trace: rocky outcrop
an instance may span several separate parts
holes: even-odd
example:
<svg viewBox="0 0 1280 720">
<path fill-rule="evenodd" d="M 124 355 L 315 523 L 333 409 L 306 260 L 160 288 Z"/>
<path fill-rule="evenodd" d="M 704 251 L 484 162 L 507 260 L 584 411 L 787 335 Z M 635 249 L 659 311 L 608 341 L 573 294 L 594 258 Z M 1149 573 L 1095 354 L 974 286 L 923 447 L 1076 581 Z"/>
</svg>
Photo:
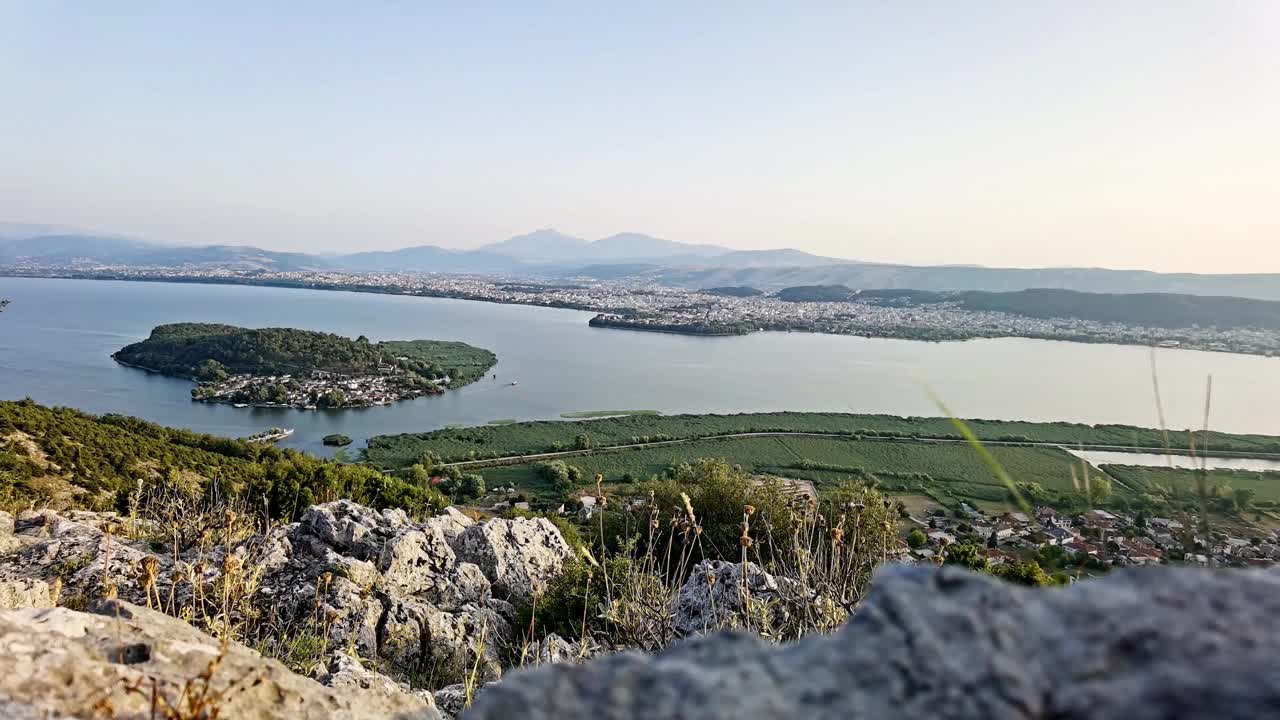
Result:
<svg viewBox="0 0 1280 720">
<path fill-rule="evenodd" d="M 15 522 L 13 517 L 9 512 L 0 511 L 0 555 L 14 550 L 21 545 L 13 536 L 15 529 Z"/>
<path fill-rule="evenodd" d="M 547 581 L 557 575 L 572 552 L 567 543 L 552 523 L 544 518 L 531 519 L 520 518 L 509 520 L 500 519 L 470 526 L 454 541 L 453 546 L 458 554 L 479 566 L 492 582 L 495 594 L 512 601 L 526 601 L 536 592 L 544 589 Z"/>
<path fill-rule="evenodd" d="M 59 584 L 61 604 L 78 607 L 108 595 L 142 606 L 151 602 L 174 610 L 209 602 L 218 613 L 223 572 L 236 572 L 234 585 L 248 594 L 233 606 L 234 621 L 245 626 L 264 625 L 285 636 L 304 632 L 324 636 L 328 647 L 349 650 L 397 676 L 450 680 L 474 669 L 478 653 L 481 680 L 500 678 L 504 654 L 514 642 L 515 605 L 552 579 L 572 552 L 553 525 L 545 520 L 497 519 L 478 524 L 454 509 L 418 523 L 399 510 L 376 511 L 346 500 L 308 508 L 299 522 L 225 546 L 192 547 L 173 557 L 172 550 L 129 522 L 109 513 L 24 512 L 10 529 L 6 517 L 0 516 L 0 539 L 9 551 L 0 550 L 0 608 L 50 605 L 49 587 Z"/>
<path fill-rule="evenodd" d="M 434 720 L 440 717 L 429 698 L 406 693 L 396 686 L 355 679 L 325 687 L 235 642 L 224 644 L 176 618 L 118 601 L 91 602 L 88 613 L 62 608 L 0 612 L 0 716 L 41 718 L 108 717 L 124 719 L 162 717 L 210 717 L 215 708 L 219 717 L 252 720 L 293 720 L 299 718 Z M 356 672 L 348 669 L 346 676 L 354 679 Z"/>
<path fill-rule="evenodd" d="M 516 610 L 505 598 L 522 599 L 556 575 L 572 552 L 553 525 L 542 519 L 495 519 L 479 524 L 453 509 L 417 524 L 395 509 L 378 512 L 344 501 L 309 508 L 299 523 L 281 532 L 278 566 L 265 572 L 260 593 L 291 616 L 302 616 L 318 605 L 321 615 L 329 619 L 330 641 L 340 647 L 353 646 L 365 657 L 381 658 L 389 668 L 408 674 L 427 672 L 451 675 L 473 667 L 479 653 L 482 679 L 497 679 L 501 674 L 501 655 L 514 640 L 512 628 Z"/>
<path fill-rule="evenodd" d="M 1191 718 L 1237 719 L 1280 716 L 1280 676 L 1271 665 L 1280 654 L 1280 635 L 1271 626 L 1280 609 L 1280 574 L 1264 571 L 1213 571 L 1159 568 L 1125 570 L 1065 589 L 1033 590 L 957 570 L 893 567 L 880 571 L 867 600 L 841 632 L 780 646 L 737 632 L 690 639 L 654 657 L 625 652 L 583 665 L 562 664 L 513 674 L 479 695 L 465 719 L 631 720 L 659 717 L 720 719 L 765 718 L 987 719 L 1136 720 Z"/>
<path fill-rule="evenodd" d="M 0 580 L 0 610 L 6 610 L 30 608 L 46 608 L 54 606 L 50 585 L 42 580 L 24 579 Z"/>
<path fill-rule="evenodd" d="M 677 595 L 674 622 L 674 630 L 685 636 L 705 633 L 727 627 L 742 613 L 744 596 L 766 611 L 776 614 L 785 614 L 789 605 L 803 601 L 798 582 L 787 578 L 778 578 L 764 571 L 754 563 L 747 562 L 744 582 L 744 564 L 714 560 L 705 560 L 696 565 Z"/>
</svg>

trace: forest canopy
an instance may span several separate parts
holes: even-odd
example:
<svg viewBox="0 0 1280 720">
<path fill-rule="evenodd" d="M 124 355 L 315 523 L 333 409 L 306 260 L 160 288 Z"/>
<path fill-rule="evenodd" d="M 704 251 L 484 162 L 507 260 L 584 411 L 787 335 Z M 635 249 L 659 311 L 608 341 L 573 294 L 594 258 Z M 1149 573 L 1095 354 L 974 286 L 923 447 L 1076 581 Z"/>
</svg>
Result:
<svg viewBox="0 0 1280 720">
<path fill-rule="evenodd" d="M 166 374 L 214 382 L 223 380 L 227 374 L 274 375 L 300 375 L 321 371 L 345 375 L 373 375 L 394 368 L 430 380 L 448 376 L 455 381 L 466 382 L 480 377 L 496 363 L 496 356 L 490 351 L 458 342 L 427 340 L 372 342 L 362 336 L 354 340 L 335 334 L 287 328 L 248 329 L 222 324 L 180 323 L 157 326 L 146 340 L 127 346 L 113 355 L 120 362 Z"/>
<path fill-rule="evenodd" d="M 288 449 L 175 429 L 122 415 L 93 416 L 70 408 L 50 408 L 28 401 L 0 402 L 0 506 L 13 507 L 24 505 L 123 510 L 141 485 L 183 486 L 193 493 L 213 493 L 244 499 L 250 507 L 262 508 L 274 519 L 292 520 L 312 504 L 345 498 L 375 507 L 401 507 L 414 514 L 431 513 L 445 508 L 447 500 L 434 489 L 389 476 L 367 466 L 338 463 Z"/>
</svg>

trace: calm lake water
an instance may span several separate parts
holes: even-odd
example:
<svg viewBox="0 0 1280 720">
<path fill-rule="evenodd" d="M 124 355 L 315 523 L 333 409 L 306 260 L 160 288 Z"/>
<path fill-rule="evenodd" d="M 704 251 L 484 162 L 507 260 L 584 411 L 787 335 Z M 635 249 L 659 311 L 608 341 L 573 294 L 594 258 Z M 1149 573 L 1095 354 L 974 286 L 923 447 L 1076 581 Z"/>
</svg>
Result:
<svg viewBox="0 0 1280 720">
<path fill-rule="evenodd" d="M 1280 461 L 1275 460 L 1248 458 L 1229 458 L 1211 457 L 1202 459 L 1181 455 L 1169 455 L 1162 453 L 1135 453 L 1108 451 L 1077 450 L 1068 448 L 1069 452 L 1088 461 L 1095 466 L 1109 464 L 1197 469 L 1203 464 L 1211 469 L 1223 469 L 1257 471 L 1280 471 Z"/>
<path fill-rule="evenodd" d="M 556 419 L 564 412 L 621 409 L 719 413 L 796 410 L 938 415 L 926 389 L 931 387 L 959 415 L 969 417 L 1158 425 L 1146 348 L 1014 339 L 932 343 L 791 333 L 758 333 L 743 337 L 709 338 L 588 328 L 590 313 L 453 300 L 370 294 L 211 285 L 0 278 L 0 295 L 14 302 L 0 317 L 0 400 L 29 397 L 46 404 L 135 415 L 166 425 L 231 436 L 245 436 L 273 425 L 297 428 L 285 445 L 322 453 L 321 437 L 338 431 L 354 438 L 358 449 L 371 435 L 431 430 L 454 424 L 474 425 L 502 419 Z M 119 366 L 108 355 L 146 336 L 154 325 L 183 321 L 296 327 L 375 339 L 453 339 L 492 349 L 499 356 L 496 381 L 487 379 L 463 389 L 386 407 L 324 412 L 235 408 L 190 402 L 191 383 Z M 1206 376 L 1214 375 L 1212 427 L 1218 430 L 1280 434 L 1280 359 L 1163 349 L 1157 357 L 1166 415 L 1172 428 L 1198 427 L 1202 422 Z"/>
</svg>

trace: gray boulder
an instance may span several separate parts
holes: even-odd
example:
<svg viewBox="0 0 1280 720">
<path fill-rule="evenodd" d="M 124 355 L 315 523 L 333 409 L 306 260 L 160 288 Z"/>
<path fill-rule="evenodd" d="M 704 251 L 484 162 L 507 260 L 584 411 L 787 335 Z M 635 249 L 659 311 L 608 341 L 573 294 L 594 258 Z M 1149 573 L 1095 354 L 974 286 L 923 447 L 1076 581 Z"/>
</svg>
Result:
<svg viewBox="0 0 1280 720">
<path fill-rule="evenodd" d="M 447 686 L 435 692 L 433 696 L 434 703 L 443 716 L 447 718 L 456 718 L 466 709 L 466 686 L 460 683 Z"/>
<path fill-rule="evenodd" d="M 390 687 L 366 687 L 357 681 L 330 688 L 289 671 L 285 666 L 234 642 L 225 645 L 178 619 L 119 601 L 101 601 L 90 605 L 91 612 L 78 612 L 62 608 L 0 612 L 0 717 L 96 717 L 107 707 L 116 718 L 143 718 L 165 716 L 165 703 L 174 706 L 174 717 L 209 717 L 208 710 L 216 706 L 220 717 L 252 720 L 384 718 L 388 720 L 432 720 L 440 717 L 430 702 Z M 204 714 L 198 714 L 197 699 L 204 696 L 209 702 Z M 152 701 L 153 692 L 164 700 Z"/>
<path fill-rule="evenodd" d="M 658 717 L 739 720 L 746 718 L 826 718 L 995 720 L 1163 720 L 1173 718 L 1213 718 L 1224 720 L 1280 716 L 1280 675 L 1272 666 L 1280 651 L 1280 633 L 1270 629 L 1280 610 L 1280 574 L 1268 571 L 1217 571 L 1159 568 L 1123 570 L 1064 589 L 1028 589 L 955 569 L 890 567 L 879 573 L 867 600 L 841 632 L 778 647 L 744 633 L 731 632 L 691 639 L 653 657 L 624 652 L 583 665 L 560 664 L 514 673 L 481 694 L 465 716 L 469 720 L 510 718 L 573 720 L 633 720 Z"/>
<path fill-rule="evenodd" d="M 102 597 L 111 589 L 123 600 L 145 604 L 145 592 L 140 570 L 144 558 L 153 557 L 163 573 L 168 573 L 173 560 L 169 557 L 152 553 L 141 544 L 122 536 L 123 526 L 112 513 L 71 512 L 64 516 L 52 511 L 30 512 L 23 513 L 15 524 L 16 548 L 0 558 L 0 581 L 39 580 L 51 584 L 55 581 L 62 582 L 61 599 L 72 602 L 81 602 Z M 107 532 L 113 525 L 115 532 Z"/>
<path fill-rule="evenodd" d="M 316 681 L 325 687 L 341 690 L 351 688 L 377 696 L 393 702 L 401 702 L 405 696 L 412 695 L 420 704 L 434 708 L 435 704 L 432 696 L 427 693 L 413 693 L 407 684 L 397 682 L 383 674 L 366 669 L 359 659 L 341 651 L 333 652 L 316 674 Z"/>
<path fill-rule="evenodd" d="M 50 585 L 43 580 L 25 579 L 0 580 L 0 610 L 8 610 L 30 608 L 48 608 L 53 606 L 53 602 Z"/>
<path fill-rule="evenodd" d="M 684 635 L 702 634 L 732 627 L 743 608 L 744 593 L 769 612 L 780 615 L 786 612 L 788 605 L 801 601 L 799 584 L 787 578 L 778 578 L 766 572 L 754 563 L 747 563 L 744 583 L 743 564 L 715 560 L 703 560 L 693 570 L 678 594 L 676 601 L 674 624 L 676 631 Z"/>
<path fill-rule="evenodd" d="M 467 607 L 455 612 L 445 612 L 430 604 L 407 599 L 398 599 L 390 602 L 382 623 L 380 655 L 395 667 L 410 670 L 429 669 L 445 677 L 462 677 L 478 669 L 479 678 L 486 681 L 499 679 L 502 674 L 502 656 L 511 641 L 513 633 L 506 619 L 492 608 Z M 477 653 L 482 657 L 477 667 Z"/>
<path fill-rule="evenodd" d="M 9 512 L 0 511 L 0 555 L 10 552 L 20 547 L 21 543 L 14 537 L 15 527 L 15 522 L 13 517 Z"/>
<path fill-rule="evenodd" d="M 554 525 L 544 518 L 518 518 L 514 519 L 495 519 L 469 526 L 453 541 L 453 548 L 459 559 L 477 565 L 491 582 L 495 594 L 505 599 L 518 602 L 528 600 L 558 574 L 567 560 L 572 557 L 572 550 Z"/>
</svg>

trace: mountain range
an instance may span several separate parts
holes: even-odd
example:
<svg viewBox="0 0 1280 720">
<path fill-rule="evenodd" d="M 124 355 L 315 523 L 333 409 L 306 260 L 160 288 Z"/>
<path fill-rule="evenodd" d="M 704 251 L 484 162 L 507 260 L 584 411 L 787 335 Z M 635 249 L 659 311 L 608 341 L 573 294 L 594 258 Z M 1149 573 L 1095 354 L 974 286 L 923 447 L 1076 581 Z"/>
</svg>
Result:
<svg viewBox="0 0 1280 720">
<path fill-rule="evenodd" d="M 466 251 L 430 245 L 332 256 L 274 251 L 240 245 L 183 246 L 158 244 L 115 235 L 82 232 L 56 225 L 21 225 L 0 223 L 0 266 L 72 266 L 86 268 L 103 265 L 279 272 L 315 270 L 363 272 L 404 271 L 517 275 L 606 280 L 633 279 L 686 288 L 747 287 L 768 290 L 807 285 L 844 285 L 852 288 L 948 291 L 1007 291 L 1046 288 L 1108 293 L 1175 293 L 1280 300 L 1280 274 L 1177 274 L 1094 268 L 993 268 L 977 266 L 916 266 L 872 263 L 820 256 L 793 249 L 739 251 L 720 246 L 678 242 L 638 233 L 623 233 L 592 241 L 545 228 Z"/>
<path fill-rule="evenodd" d="M 424 245 L 389 251 L 373 251 L 334 256 L 278 252 L 247 246 L 217 245 L 196 247 L 155 244 L 121 236 L 70 232 L 11 234 L 0 233 L 0 264 L 31 263 L 49 265 L 204 266 L 281 271 L 309 270 L 467 272 L 482 273 L 525 272 L 563 272 L 594 264 L 633 264 L 644 267 L 724 266 L 745 268 L 791 265 L 819 265 L 839 261 L 793 250 L 759 251 L 735 251 L 729 248 L 672 241 L 637 233 L 621 233 L 591 242 L 550 229 L 543 229 L 471 250 L 460 250 Z M 33 229 L 56 228 L 52 226 L 25 226 Z"/>
</svg>

